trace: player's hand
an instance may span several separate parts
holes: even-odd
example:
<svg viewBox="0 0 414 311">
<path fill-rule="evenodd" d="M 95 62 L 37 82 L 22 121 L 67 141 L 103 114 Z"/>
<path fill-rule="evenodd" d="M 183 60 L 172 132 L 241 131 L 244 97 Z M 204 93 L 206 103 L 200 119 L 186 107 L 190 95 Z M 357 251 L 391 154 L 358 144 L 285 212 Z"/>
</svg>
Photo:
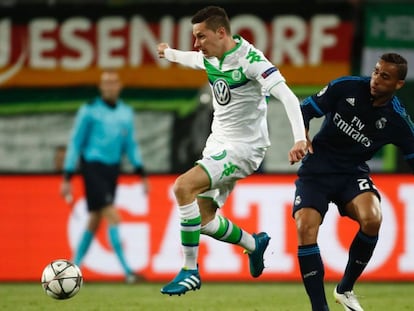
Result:
<svg viewBox="0 0 414 311">
<path fill-rule="evenodd" d="M 166 43 L 159 43 L 157 46 L 157 51 L 159 58 L 165 58 L 165 54 L 164 53 L 165 49 L 169 48 L 169 45 Z"/>
<path fill-rule="evenodd" d="M 309 150 L 310 152 L 308 141 L 306 140 L 302 140 L 297 142 L 296 142 L 292 148 L 290 149 L 288 157 L 291 165 L 300 161 L 301 161 L 308 151 Z"/>
<path fill-rule="evenodd" d="M 68 204 L 72 203 L 73 199 L 72 191 L 72 187 L 70 181 L 66 180 L 63 180 L 60 189 L 60 193 L 61 195 L 65 200 Z"/>
</svg>

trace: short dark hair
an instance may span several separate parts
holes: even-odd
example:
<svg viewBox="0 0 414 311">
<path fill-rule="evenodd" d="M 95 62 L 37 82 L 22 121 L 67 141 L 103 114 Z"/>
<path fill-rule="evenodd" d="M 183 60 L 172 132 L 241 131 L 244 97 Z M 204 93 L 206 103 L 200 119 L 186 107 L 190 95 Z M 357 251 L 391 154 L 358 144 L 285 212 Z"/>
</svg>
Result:
<svg viewBox="0 0 414 311">
<path fill-rule="evenodd" d="M 227 34 L 231 34 L 230 22 L 228 16 L 226 12 L 223 8 L 216 6 L 208 6 L 195 13 L 192 18 L 191 23 L 193 24 L 205 22 L 208 29 L 215 31 L 221 27 L 225 28 Z"/>
<path fill-rule="evenodd" d="M 398 69 L 398 76 L 400 80 L 405 80 L 405 79 L 407 75 L 408 66 L 407 61 L 405 58 L 400 55 L 396 53 L 385 53 L 379 58 L 382 60 L 386 62 L 391 63 L 396 65 Z"/>
</svg>

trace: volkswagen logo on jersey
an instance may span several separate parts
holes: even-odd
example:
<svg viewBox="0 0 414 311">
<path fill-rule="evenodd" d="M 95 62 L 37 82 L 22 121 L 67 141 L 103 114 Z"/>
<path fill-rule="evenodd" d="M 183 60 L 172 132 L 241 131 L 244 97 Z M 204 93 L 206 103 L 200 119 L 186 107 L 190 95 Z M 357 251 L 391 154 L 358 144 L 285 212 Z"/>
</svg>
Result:
<svg viewBox="0 0 414 311">
<path fill-rule="evenodd" d="M 218 79 L 214 82 L 213 86 L 213 90 L 215 98 L 218 104 L 222 105 L 226 105 L 230 102 L 231 98 L 230 88 L 226 80 L 222 79 Z"/>
</svg>

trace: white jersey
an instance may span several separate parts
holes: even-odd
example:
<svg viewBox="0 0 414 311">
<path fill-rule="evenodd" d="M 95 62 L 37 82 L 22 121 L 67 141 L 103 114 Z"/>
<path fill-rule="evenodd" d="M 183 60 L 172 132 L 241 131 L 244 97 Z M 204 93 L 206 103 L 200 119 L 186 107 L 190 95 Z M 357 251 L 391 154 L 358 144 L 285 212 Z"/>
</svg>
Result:
<svg viewBox="0 0 414 311">
<path fill-rule="evenodd" d="M 201 52 L 187 52 L 184 62 L 175 58 L 174 53 L 168 53 L 172 50 L 165 53 L 167 59 L 171 61 L 177 61 L 183 64 L 194 68 L 206 70 L 213 95 L 214 118 L 212 124 L 212 132 L 209 138 L 222 143 L 231 142 L 243 142 L 259 147 L 266 147 L 270 145 L 267 123 L 267 96 L 270 89 L 279 83 L 286 81 L 276 67 L 256 48 L 240 36 L 234 36 L 237 45 L 220 59 L 215 57 L 207 58 Z"/>
</svg>

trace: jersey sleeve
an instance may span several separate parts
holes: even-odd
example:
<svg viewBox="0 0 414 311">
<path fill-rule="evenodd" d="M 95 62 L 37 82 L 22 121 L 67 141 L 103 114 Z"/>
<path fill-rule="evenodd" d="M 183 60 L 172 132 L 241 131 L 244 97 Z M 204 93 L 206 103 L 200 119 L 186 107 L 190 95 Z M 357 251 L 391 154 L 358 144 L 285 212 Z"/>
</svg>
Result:
<svg viewBox="0 0 414 311">
<path fill-rule="evenodd" d="M 258 81 L 267 92 L 269 92 L 276 85 L 282 82 L 285 82 L 285 79 L 277 68 L 264 56 L 262 52 L 252 46 L 251 47 L 244 59 L 241 62 L 244 68 L 246 77 L 250 79 Z"/>
<path fill-rule="evenodd" d="M 181 64 L 181 65 L 195 69 L 204 69 L 204 63 L 203 59 L 204 59 L 202 52 L 188 51 L 183 51 L 170 48 L 167 48 L 164 52 L 165 54 L 165 58 L 171 62 L 173 62 Z"/>
<path fill-rule="evenodd" d="M 291 127 L 293 133 L 294 141 L 296 142 L 306 140 L 306 134 L 303 119 L 300 108 L 300 104 L 298 99 L 296 96 L 284 82 L 278 84 L 270 90 L 270 94 L 279 100 L 283 105 L 287 114 Z"/>
<path fill-rule="evenodd" d="M 342 92 L 342 87 L 341 83 L 335 83 L 331 82 L 319 91 L 319 92 L 304 99 L 301 104 L 301 108 L 306 128 L 309 129 L 309 124 L 311 119 L 315 118 L 319 118 L 325 115 L 332 110 L 333 106 L 336 104 L 337 100 Z"/>
<path fill-rule="evenodd" d="M 83 105 L 78 111 L 75 120 L 65 158 L 64 165 L 64 172 L 71 174 L 71 173 L 75 172 L 76 168 L 81 152 L 82 148 L 86 141 L 90 120 L 88 109 L 88 105 Z"/>
<path fill-rule="evenodd" d="M 289 120 L 290 122 L 295 142 L 303 140 L 306 140 L 303 120 L 300 108 L 300 104 L 297 98 L 286 84 L 285 79 L 277 68 L 264 56 L 262 52 L 250 45 L 250 48 L 247 54 L 244 58 L 242 62 L 246 77 L 258 81 L 263 88 L 268 93 L 279 100 L 283 104 Z"/>
</svg>

